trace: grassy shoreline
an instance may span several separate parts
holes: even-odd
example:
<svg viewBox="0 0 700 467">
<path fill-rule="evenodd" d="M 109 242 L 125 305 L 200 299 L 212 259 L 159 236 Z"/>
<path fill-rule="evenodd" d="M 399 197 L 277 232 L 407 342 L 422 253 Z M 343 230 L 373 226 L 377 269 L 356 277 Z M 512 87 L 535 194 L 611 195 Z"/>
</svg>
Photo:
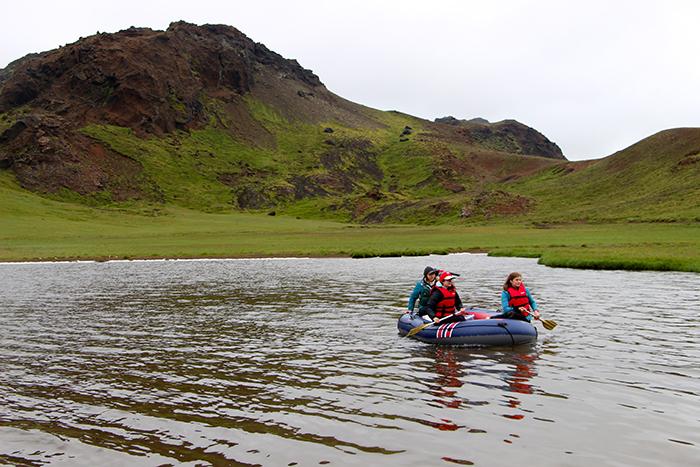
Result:
<svg viewBox="0 0 700 467">
<path fill-rule="evenodd" d="M 561 224 L 505 223 L 419 226 L 413 225 L 361 225 L 322 220 L 299 219 L 294 217 L 234 212 L 215 214 L 171 206 L 134 205 L 124 209 L 91 207 L 81 204 L 57 201 L 22 190 L 8 177 L 0 177 L 0 261 L 31 261 L 204 258 L 408 256 L 465 252 L 486 252 L 492 255 L 538 257 L 541 264 L 558 267 L 605 269 L 658 270 L 700 272 L 700 223 L 639 223 Z"/>
<path fill-rule="evenodd" d="M 153 217 L 65 204 L 63 211 L 25 213 L 10 216 L 2 212 L 3 229 L 0 233 L 0 262 L 31 261 L 223 258 L 284 257 L 342 257 L 407 256 L 464 252 L 482 252 L 502 256 L 538 257 L 541 264 L 556 267 L 599 269 L 660 270 L 700 272 L 700 224 L 586 224 L 550 225 L 545 228 L 521 224 L 499 224 L 463 226 L 359 225 L 256 214 L 209 214 L 171 207 Z"/>
</svg>

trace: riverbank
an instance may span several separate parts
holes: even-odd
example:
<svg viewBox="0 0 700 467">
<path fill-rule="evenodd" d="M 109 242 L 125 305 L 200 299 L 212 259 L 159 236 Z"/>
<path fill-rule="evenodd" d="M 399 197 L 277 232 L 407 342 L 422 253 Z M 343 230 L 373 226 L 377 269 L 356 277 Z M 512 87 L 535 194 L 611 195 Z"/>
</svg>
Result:
<svg viewBox="0 0 700 467">
<path fill-rule="evenodd" d="M 51 210 L 31 209 L 1 213 L 0 261 L 29 261 L 143 259 L 169 258 L 336 257 L 406 256 L 480 251 L 493 255 L 539 257 L 541 263 L 549 266 L 600 269 L 665 270 L 700 272 L 700 224 L 579 224 L 545 225 L 509 224 L 458 226 L 357 225 L 256 214 L 210 214 L 175 208 L 137 215 L 132 212 L 96 209 L 72 204 L 51 202 Z"/>
</svg>

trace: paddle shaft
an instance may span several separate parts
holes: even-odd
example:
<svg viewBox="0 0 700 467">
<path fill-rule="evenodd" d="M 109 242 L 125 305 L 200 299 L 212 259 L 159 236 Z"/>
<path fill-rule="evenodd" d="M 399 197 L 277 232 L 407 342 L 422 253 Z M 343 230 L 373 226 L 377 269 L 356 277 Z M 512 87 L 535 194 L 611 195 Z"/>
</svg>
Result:
<svg viewBox="0 0 700 467">
<path fill-rule="evenodd" d="M 410 337 L 416 334 L 426 328 L 432 325 L 436 325 L 449 318 L 462 314 L 461 312 L 457 312 L 439 319 L 437 322 L 433 322 L 425 323 L 410 330 L 404 337 Z"/>
<path fill-rule="evenodd" d="M 557 323 L 553 320 L 544 319 L 539 316 L 534 314 L 533 310 L 531 310 L 529 306 L 525 307 L 527 308 L 526 312 L 523 312 L 521 306 L 520 309 L 521 313 L 524 313 L 527 317 L 527 314 L 532 314 L 535 319 L 540 321 L 545 329 L 550 330 L 554 329 L 557 325 Z"/>
</svg>

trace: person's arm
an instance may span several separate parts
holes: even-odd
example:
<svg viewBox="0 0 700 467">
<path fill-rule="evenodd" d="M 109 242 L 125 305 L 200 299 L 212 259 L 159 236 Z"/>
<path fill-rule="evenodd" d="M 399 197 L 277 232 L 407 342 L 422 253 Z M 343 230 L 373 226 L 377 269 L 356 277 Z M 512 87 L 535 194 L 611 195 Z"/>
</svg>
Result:
<svg viewBox="0 0 700 467">
<path fill-rule="evenodd" d="M 428 302 L 425 306 L 421 308 L 420 313 L 422 315 L 427 315 L 432 321 L 435 317 L 435 312 L 436 306 L 442 299 L 442 294 L 439 289 L 434 289 L 431 294 L 430 298 Z"/>
<path fill-rule="evenodd" d="M 462 310 L 463 306 L 462 300 L 457 292 L 455 292 L 455 306 L 456 312 L 458 312 Z"/>
<path fill-rule="evenodd" d="M 531 295 L 529 289 L 526 288 L 526 293 L 528 298 L 530 302 L 531 308 L 533 311 L 533 315 L 534 319 L 538 319 L 540 318 L 540 314 L 538 308 L 538 307 L 534 299 Z"/>
<path fill-rule="evenodd" d="M 514 311 L 513 307 L 509 306 L 509 303 L 510 297 L 507 291 L 503 290 L 501 294 L 501 306 L 503 313 L 509 313 Z"/>
<path fill-rule="evenodd" d="M 526 288 L 526 293 L 530 303 L 532 310 L 538 310 L 538 308 L 537 304 L 531 294 L 528 288 Z"/>
<path fill-rule="evenodd" d="M 408 305 L 408 310 L 413 311 L 415 306 L 415 303 L 418 298 L 420 294 L 422 289 L 422 285 L 420 281 L 419 281 L 414 288 L 409 298 Z"/>
</svg>

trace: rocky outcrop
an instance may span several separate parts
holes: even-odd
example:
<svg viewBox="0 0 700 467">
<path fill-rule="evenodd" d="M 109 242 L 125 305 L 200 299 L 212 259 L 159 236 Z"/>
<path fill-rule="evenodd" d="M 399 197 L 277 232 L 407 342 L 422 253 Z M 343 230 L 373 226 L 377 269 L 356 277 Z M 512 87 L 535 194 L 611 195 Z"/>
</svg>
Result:
<svg viewBox="0 0 700 467">
<path fill-rule="evenodd" d="M 450 116 L 434 119 L 435 123 L 452 126 L 454 131 L 463 141 L 473 144 L 477 144 L 490 149 L 517 154 L 538 156 L 556 159 L 566 159 L 558 146 L 536 130 L 515 120 L 505 120 L 494 123 L 482 118 L 476 118 L 468 120 L 460 120 Z"/>
<path fill-rule="evenodd" d="M 469 124 L 489 124 L 490 122 L 484 118 L 478 117 L 467 120 L 463 119 L 458 119 L 452 116 L 447 116 L 445 117 L 436 118 L 433 122 L 452 125 Z"/>
<path fill-rule="evenodd" d="M 305 87 L 318 88 L 324 87 L 316 75 L 300 66 L 295 60 L 288 60 L 253 41 L 233 27 L 218 25 L 199 26 L 177 21 L 165 31 L 155 31 L 144 28 L 133 28 L 113 34 L 98 34 L 49 52 L 25 57 L 3 71 L 3 81 L 0 90 L 0 112 L 7 112 L 20 106 L 28 106 L 57 114 L 79 127 L 90 122 L 107 123 L 131 128 L 142 134 L 160 134 L 204 124 L 211 115 L 206 110 L 206 97 L 215 97 L 224 101 L 231 101 L 251 91 L 259 74 L 270 70 L 283 78 L 297 81 Z"/>
<path fill-rule="evenodd" d="M 51 192 L 67 189 L 83 195 L 104 192 L 110 200 L 117 201 L 138 197 L 158 201 L 150 194 L 144 193 L 142 180 L 138 180 L 143 169 L 139 163 L 106 148 L 82 134 L 71 132 L 69 124 L 61 117 L 49 114 L 34 113 L 17 121 L 0 135 L 0 168 L 12 169 L 23 187 L 34 191 Z"/>
<path fill-rule="evenodd" d="M 111 125 L 130 128 L 140 137 L 158 137 L 179 130 L 195 129 L 216 121 L 242 140 L 260 144 L 270 136 L 250 114 L 244 99 L 262 86 L 260 101 L 265 101 L 267 91 L 274 98 L 292 96 L 278 106 L 288 113 L 303 118 L 314 107 L 330 108 L 337 97 L 328 92 L 314 73 L 251 40 L 235 28 L 221 25 L 198 26 L 178 21 L 164 31 L 133 27 L 113 34 L 97 34 L 51 51 L 28 55 L 0 70 L 0 168 L 12 169 L 22 185 L 35 191 L 54 192 L 64 187 L 82 193 L 100 192 L 110 176 L 120 182 L 109 182 L 111 188 L 133 178 L 134 171 L 140 171 L 139 164 L 112 151 L 81 133 L 80 129 L 90 124 Z M 138 190 L 115 187 L 118 196 L 138 195 Z M 296 109 L 294 99 L 305 102 Z M 317 118 L 330 118 L 324 113 Z M 103 156 L 112 162 L 100 161 Z"/>
</svg>

